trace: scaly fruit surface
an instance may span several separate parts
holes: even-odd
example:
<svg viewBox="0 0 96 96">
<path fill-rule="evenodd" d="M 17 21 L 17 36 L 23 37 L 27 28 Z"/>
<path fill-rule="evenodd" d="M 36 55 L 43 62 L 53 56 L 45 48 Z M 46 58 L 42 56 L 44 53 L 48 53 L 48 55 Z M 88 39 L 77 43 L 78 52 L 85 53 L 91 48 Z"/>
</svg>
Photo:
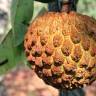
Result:
<svg viewBox="0 0 96 96">
<path fill-rule="evenodd" d="M 73 12 L 67 13 L 61 12 L 63 13 L 53 12 L 48 12 L 42 16 L 38 17 L 30 26 L 25 36 L 24 45 L 27 58 L 32 68 L 33 69 L 34 69 L 38 76 L 43 79 L 46 83 L 51 85 L 57 88 L 62 89 L 71 89 L 86 86 L 84 85 L 88 85 L 95 80 L 96 80 L 96 20 L 90 17 Z"/>
</svg>

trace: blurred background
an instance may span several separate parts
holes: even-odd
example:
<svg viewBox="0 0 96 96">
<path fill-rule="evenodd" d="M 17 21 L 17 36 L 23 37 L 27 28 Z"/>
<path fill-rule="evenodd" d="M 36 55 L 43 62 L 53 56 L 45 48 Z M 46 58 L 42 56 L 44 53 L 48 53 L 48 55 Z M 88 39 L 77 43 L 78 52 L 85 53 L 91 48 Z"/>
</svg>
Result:
<svg viewBox="0 0 96 96">
<path fill-rule="evenodd" d="M 18 65 L 14 68 L 8 72 L 8 73 L 1 76 L 0 77 L 0 96 L 57 96 L 59 95 L 59 91 L 56 89 L 50 86 L 45 84 L 42 80 L 38 78 L 34 72 L 25 65 L 25 67 L 22 63 Z M 0 0 L 0 43 L 4 39 L 8 31 L 5 30 L 9 30 L 11 28 L 10 19 L 10 8 L 12 0 Z M 96 0 L 79 0 L 77 6 L 77 12 L 82 13 L 80 14 L 85 14 L 90 16 L 96 18 Z M 34 5 L 34 11 L 32 20 L 33 20 L 39 15 L 46 11 L 47 11 L 48 5 L 48 4 L 37 2 L 35 2 Z M 85 88 L 84 87 L 85 95 L 86 96 L 96 96 L 96 82 L 93 82 L 93 84 Z M 78 96 L 80 95 L 78 94 L 77 94 Z"/>
</svg>

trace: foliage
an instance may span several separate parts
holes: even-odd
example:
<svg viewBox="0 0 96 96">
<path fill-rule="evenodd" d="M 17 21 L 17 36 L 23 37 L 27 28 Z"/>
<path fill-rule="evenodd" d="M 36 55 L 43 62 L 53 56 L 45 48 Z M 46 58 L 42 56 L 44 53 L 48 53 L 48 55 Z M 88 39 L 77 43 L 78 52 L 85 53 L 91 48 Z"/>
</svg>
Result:
<svg viewBox="0 0 96 96">
<path fill-rule="evenodd" d="M 24 36 L 25 31 L 26 33 L 27 27 L 28 25 L 30 20 L 31 20 L 33 12 L 33 0 L 27 0 L 29 1 L 25 0 L 14 0 L 12 1 L 11 16 L 12 26 L 12 30 L 14 34 L 15 43 L 14 41 L 15 46 L 17 46 L 21 44 L 23 40 Z"/>
<path fill-rule="evenodd" d="M 34 7 L 33 9 L 34 3 L 33 5 L 33 0 L 28 0 L 30 1 L 24 0 L 13 0 L 11 10 L 11 16 L 12 28 L 8 34 L 5 39 L 0 46 L 0 74 L 4 74 L 6 72 L 10 69 L 16 66 L 17 65 L 15 64 L 24 63 L 26 64 L 26 60 L 23 47 L 23 43 L 24 35 L 31 20 L 32 19 L 32 21 L 38 14 L 45 13 L 43 12 L 47 10 L 43 7 L 38 8 L 36 7 L 34 8 L 40 9 L 38 11 L 34 10 L 34 17 L 33 14 L 33 11 Z M 33 19 L 32 18 L 32 15 L 33 17 Z"/>
<path fill-rule="evenodd" d="M 14 66 L 16 64 L 15 61 L 15 54 L 14 56 L 15 52 L 15 49 L 13 45 L 13 40 L 12 31 L 9 32 L 9 33 L 3 42 L 3 43 L 0 47 L 0 62 L 1 60 L 0 69 L 0 74 L 4 73 Z M 10 39 L 10 37 L 11 37 L 11 38 Z M 5 63 L 6 63 L 6 64 L 5 65 Z"/>
<path fill-rule="evenodd" d="M 93 17 L 96 18 L 96 0 L 79 0 L 77 7 L 78 10 L 76 10 L 80 13 L 88 15 Z"/>
<path fill-rule="evenodd" d="M 37 1 L 45 3 L 52 2 L 56 0 L 35 0 Z"/>
</svg>

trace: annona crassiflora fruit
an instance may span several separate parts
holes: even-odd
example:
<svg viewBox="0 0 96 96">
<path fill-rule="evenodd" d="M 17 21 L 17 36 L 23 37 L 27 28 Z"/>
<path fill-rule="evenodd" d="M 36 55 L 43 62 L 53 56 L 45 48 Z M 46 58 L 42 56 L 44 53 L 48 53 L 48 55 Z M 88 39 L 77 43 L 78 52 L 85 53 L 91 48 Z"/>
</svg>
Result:
<svg viewBox="0 0 96 96">
<path fill-rule="evenodd" d="M 92 18 L 85 15 L 82 15 L 75 12 L 64 13 L 64 12 L 58 13 L 60 12 L 48 12 L 43 15 L 38 17 L 37 18 L 37 19 L 33 21 L 31 25 L 29 26 L 28 31 L 25 36 L 24 43 L 25 52 L 27 57 L 27 59 L 30 64 L 32 69 L 34 69 L 38 76 L 43 79 L 46 83 L 60 89 L 70 89 L 82 87 L 86 85 L 88 85 L 95 80 L 96 80 L 96 20 Z"/>
</svg>

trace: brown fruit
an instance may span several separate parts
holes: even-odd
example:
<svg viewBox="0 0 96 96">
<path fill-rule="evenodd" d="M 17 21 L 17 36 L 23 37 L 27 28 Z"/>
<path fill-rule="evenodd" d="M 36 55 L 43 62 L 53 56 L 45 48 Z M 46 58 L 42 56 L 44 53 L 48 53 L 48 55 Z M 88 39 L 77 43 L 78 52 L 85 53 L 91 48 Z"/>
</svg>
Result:
<svg viewBox="0 0 96 96">
<path fill-rule="evenodd" d="M 30 26 L 27 33 L 26 32 L 24 43 L 25 51 L 27 58 L 30 63 L 32 67 L 38 75 L 41 78 L 48 84 L 60 89 L 71 89 L 81 87 L 87 85 L 88 85 L 95 80 L 96 80 L 96 20 L 87 16 L 79 14 L 74 12 L 67 13 L 61 12 L 63 13 L 53 12 L 48 12 L 42 16 L 38 17 Z"/>
</svg>

